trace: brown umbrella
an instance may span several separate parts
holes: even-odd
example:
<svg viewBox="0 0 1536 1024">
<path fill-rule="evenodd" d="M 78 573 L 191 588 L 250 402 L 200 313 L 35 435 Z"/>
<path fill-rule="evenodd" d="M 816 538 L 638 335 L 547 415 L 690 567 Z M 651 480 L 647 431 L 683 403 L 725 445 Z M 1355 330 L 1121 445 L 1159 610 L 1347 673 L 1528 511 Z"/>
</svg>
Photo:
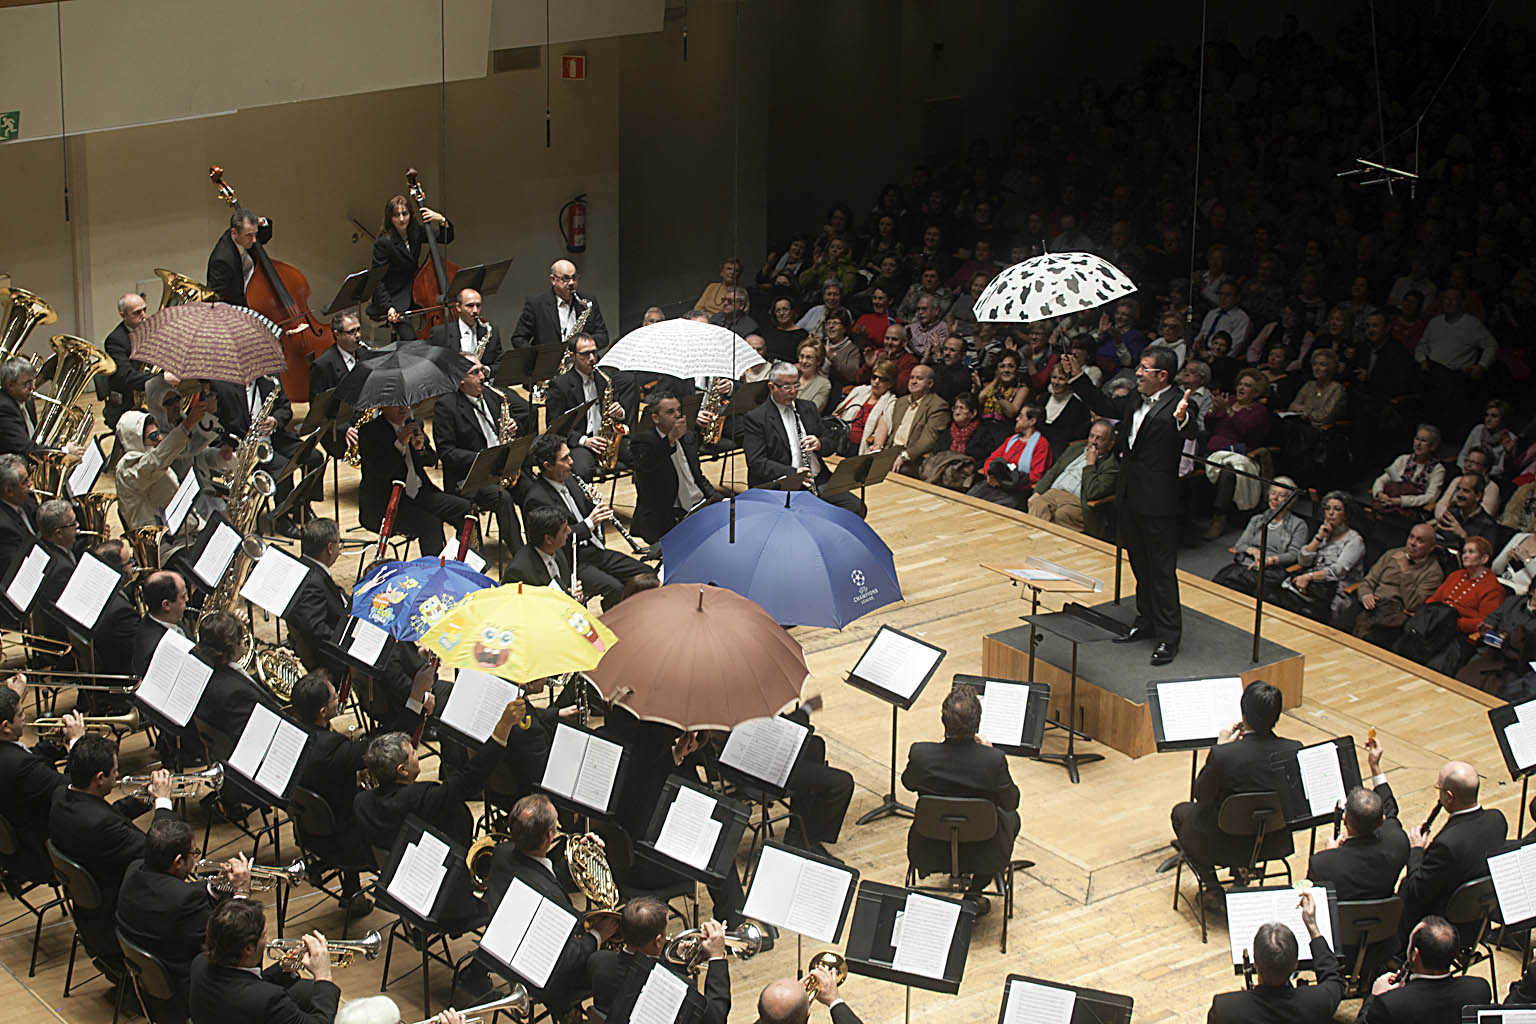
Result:
<svg viewBox="0 0 1536 1024">
<path fill-rule="evenodd" d="M 132 358 L 161 368 L 181 378 L 229 382 L 244 386 L 263 376 L 283 372 L 287 367 L 275 323 L 247 308 L 217 303 L 188 303 L 162 309 L 147 319 L 130 333 Z"/>
<path fill-rule="evenodd" d="M 622 704 L 641 719 L 664 722 L 682 729 L 730 729 L 747 720 L 776 714 L 797 698 L 809 673 L 801 647 L 757 604 L 729 590 L 701 584 L 673 584 L 636 594 L 602 617 L 602 622 L 625 640 L 611 648 L 588 675 L 606 699 Z"/>
</svg>

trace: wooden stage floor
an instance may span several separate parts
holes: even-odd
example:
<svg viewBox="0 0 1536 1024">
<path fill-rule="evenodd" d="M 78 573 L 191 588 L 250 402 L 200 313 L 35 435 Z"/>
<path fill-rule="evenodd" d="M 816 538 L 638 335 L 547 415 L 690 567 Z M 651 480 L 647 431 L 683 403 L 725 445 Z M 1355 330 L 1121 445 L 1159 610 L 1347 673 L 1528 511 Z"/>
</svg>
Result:
<svg viewBox="0 0 1536 1024">
<path fill-rule="evenodd" d="M 1236 988 L 1219 919 L 1206 945 L 1188 909 L 1171 910 L 1173 876 L 1154 874 L 1171 838 L 1168 809 L 1188 794 L 1189 756 L 1155 754 L 1133 761 L 1098 743 L 1089 745 L 1106 760 L 1082 767 L 1082 785 L 1073 787 L 1058 765 L 1013 758 L 1012 773 L 1022 792 L 1022 829 L 1013 855 L 1037 862 L 1016 880 L 1016 908 L 1006 957 L 998 953 L 1001 905 L 977 925 L 961 991 L 955 997 L 914 990 L 910 999 L 913 1020 L 995 1021 L 1005 975 L 1015 972 L 1132 995 L 1137 1021 L 1203 1020 L 1212 994 Z M 889 788 L 890 750 L 888 706 L 841 682 L 859 653 L 882 623 L 910 631 L 949 652 L 917 706 L 901 716 L 898 774 L 910 742 L 941 737 L 938 708 L 951 674 L 981 672 L 981 637 L 1015 624 L 1027 608 L 1019 590 L 980 563 L 1016 564 L 1033 553 L 1112 582 L 1112 548 L 1006 510 L 902 479 L 879 484 L 868 493 L 869 521 L 893 550 L 906 598 L 839 631 L 796 628 L 814 676 L 804 692 L 825 695 L 825 709 L 814 718 L 832 763 L 853 772 L 858 786 L 842 835 L 832 850 L 869 878 L 900 885 L 905 869 L 906 820 L 890 818 L 862 827 L 851 824 Z M 1384 765 L 1408 821 L 1419 822 L 1432 802 L 1436 771 L 1447 758 L 1468 758 L 1484 775 L 1483 801 L 1516 820 L 1520 787 L 1508 782 L 1485 713 L 1492 698 L 1282 611 L 1266 612 L 1266 636 L 1306 656 L 1304 700 L 1281 719 L 1280 733 L 1308 742 L 1348 732 L 1361 744 L 1367 727 L 1375 727 L 1385 750 Z M 1 929 L 0 1023 L 35 1020 L 53 1006 L 69 1021 L 107 1022 L 113 1011 L 104 982 L 92 981 L 60 1000 L 71 927 L 50 916 L 36 979 L 26 979 L 32 919 L 24 914 Z M 796 972 L 795 941 L 792 937 L 752 961 L 731 964 L 735 1022 L 753 1019 L 757 994 L 767 981 Z M 843 993 L 866 1023 L 902 1021 L 906 994 L 898 985 L 854 976 Z M 1252 602 L 1186 574 L 1181 582 L 1184 604 L 1237 626 L 1251 626 Z M 295 926 L 340 933 L 334 902 L 313 900 L 299 889 L 290 912 L 290 935 Z M 377 993 L 381 960 L 337 973 L 346 998 Z M 392 986 L 406 1021 L 422 1020 L 418 978 Z M 343 529 L 355 523 L 355 472 L 342 467 Z M 147 763 L 142 736 L 125 744 L 124 770 Z M 1498 965 L 1500 990 L 1517 975 L 1517 959 L 1501 953 Z M 433 1012 L 442 1007 L 448 995 L 446 971 L 435 973 Z M 1305 834 L 1291 863 L 1296 879 L 1306 877 Z M 337 563 L 338 582 L 351 585 L 356 554 Z M 633 502 L 627 481 L 617 491 L 620 511 Z M 389 917 L 375 912 L 366 927 L 384 928 Z M 1043 609 L 1058 609 L 1063 601 L 1047 594 Z M 1356 1003 L 1345 1003 L 1339 1019 L 1352 1019 Z M 821 948 L 807 941 L 804 958 Z M 1065 744 L 1051 737 L 1048 751 Z"/>
</svg>

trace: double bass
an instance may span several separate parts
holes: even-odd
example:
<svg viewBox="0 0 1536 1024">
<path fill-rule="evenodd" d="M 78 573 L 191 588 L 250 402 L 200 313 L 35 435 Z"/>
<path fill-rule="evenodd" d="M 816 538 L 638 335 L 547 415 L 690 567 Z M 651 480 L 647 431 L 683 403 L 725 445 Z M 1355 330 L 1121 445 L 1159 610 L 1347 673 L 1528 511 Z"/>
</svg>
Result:
<svg viewBox="0 0 1536 1024">
<path fill-rule="evenodd" d="M 405 172 L 408 185 L 407 198 L 413 220 L 422 225 L 426 235 L 429 256 L 412 281 L 412 303 L 415 310 L 425 310 L 420 336 L 424 337 L 432 328 L 445 321 L 445 293 L 453 278 L 461 268 L 445 258 L 433 227 L 424 221 L 420 210 L 425 203 L 425 194 L 416 169 L 412 167 Z"/>
<path fill-rule="evenodd" d="M 290 264 L 271 259 L 259 241 L 249 249 L 256 269 L 246 287 L 247 306 L 276 323 L 282 332 L 281 343 L 287 367 L 281 376 L 284 389 L 288 395 L 307 396 L 310 362 L 333 345 L 334 338 L 329 325 L 317 319 L 309 308 L 310 287 L 303 273 Z M 222 167 L 210 166 L 209 176 L 221 198 L 232 208 L 240 206 L 235 190 L 224 181 Z"/>
</svg>

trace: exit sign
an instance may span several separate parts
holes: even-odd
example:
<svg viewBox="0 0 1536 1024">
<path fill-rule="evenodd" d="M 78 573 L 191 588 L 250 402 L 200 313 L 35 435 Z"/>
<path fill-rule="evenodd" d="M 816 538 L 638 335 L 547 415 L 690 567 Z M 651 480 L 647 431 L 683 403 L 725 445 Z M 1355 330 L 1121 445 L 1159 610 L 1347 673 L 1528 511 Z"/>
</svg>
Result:
<svg viewBox="0 0 1536 1024">
<path fill-rule="evenodd" d="M 14 140 L 19 135 L 19 110 L 0 112 L 0 142 Z"/>
<path fill-rule="evenodd" d="M 568 54 L 561 57 L 561 77 L 565 80 L 584 80 L 586 76 L 586 59 L 584 55 L 572 55 Z"/>
</svg>

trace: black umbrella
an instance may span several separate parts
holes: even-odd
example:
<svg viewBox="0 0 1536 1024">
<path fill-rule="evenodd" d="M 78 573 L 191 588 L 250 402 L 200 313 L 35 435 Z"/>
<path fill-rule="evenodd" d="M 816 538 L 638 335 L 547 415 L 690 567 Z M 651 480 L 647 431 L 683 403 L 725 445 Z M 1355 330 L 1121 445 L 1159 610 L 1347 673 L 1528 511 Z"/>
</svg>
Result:
<svg viewBox="0 0 1536 1024">
<path fill-rule="evenodd" d="M 395 350 L 358 363 L 337 385 L 335 398 L 359 410 L 392 406 L 411 406 L 456 390 L 472 364 L 467 357 L 448 349 L 420 342 L 400 343 Z"/>
</svg>

